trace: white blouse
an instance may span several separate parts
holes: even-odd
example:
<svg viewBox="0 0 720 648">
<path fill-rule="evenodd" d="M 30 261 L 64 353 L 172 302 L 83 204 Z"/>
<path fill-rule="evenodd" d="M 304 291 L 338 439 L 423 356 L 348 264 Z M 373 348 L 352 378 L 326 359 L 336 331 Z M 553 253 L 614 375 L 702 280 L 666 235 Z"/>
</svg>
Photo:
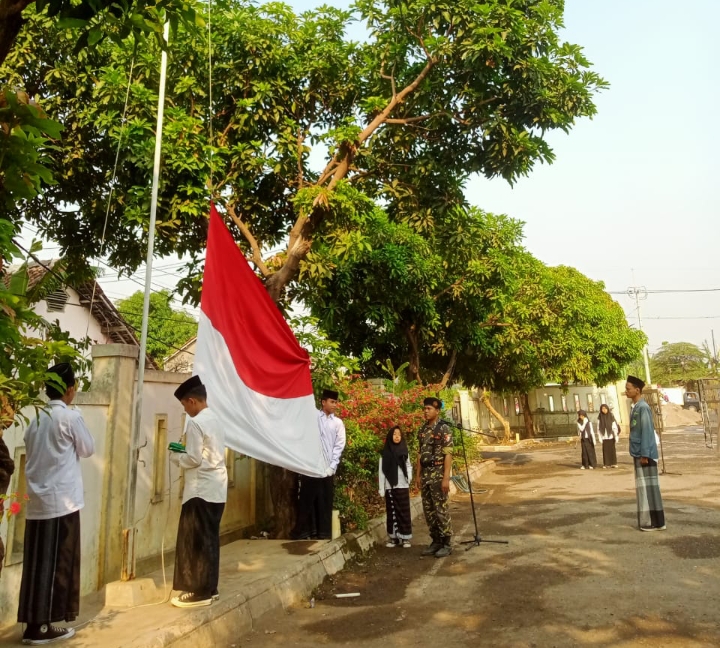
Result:
<svg viewBox="0 0 720 648">
<path fill-rule="evenodd" d="M 398 483 L 394 488 L 387 479 L 382 470 L 382 456 L 379 463 L 379 495 L 384 498 L 386 490 L 401 489 L 407 489 L 412 479 L 412 466 L 409 457 L 406 462 L 407 478 L 401 469 L 398 466 Z"/>
</svg>

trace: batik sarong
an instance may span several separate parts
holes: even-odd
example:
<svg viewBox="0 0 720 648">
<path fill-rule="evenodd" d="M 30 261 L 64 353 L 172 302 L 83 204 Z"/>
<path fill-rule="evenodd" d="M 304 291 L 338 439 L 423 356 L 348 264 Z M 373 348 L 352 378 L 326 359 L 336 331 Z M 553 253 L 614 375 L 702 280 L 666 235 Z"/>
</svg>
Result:
<svg viewBox="0 0 720 648">
<path fill-rule="evenodd" d="M 396 488 L 386 490 L 385 494 L 386 510 L 386 525 L 387 533 L 390 538 L 402 540 L 408 540 L 412 538 L 412 528 L 409 489 L 405 488 Z"/>
</svg>

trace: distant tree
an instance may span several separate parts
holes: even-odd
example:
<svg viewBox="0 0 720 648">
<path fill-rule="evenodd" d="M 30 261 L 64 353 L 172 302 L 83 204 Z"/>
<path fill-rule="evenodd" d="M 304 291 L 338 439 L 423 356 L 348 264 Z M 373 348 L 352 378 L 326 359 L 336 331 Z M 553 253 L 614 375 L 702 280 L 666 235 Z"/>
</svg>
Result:
<svg viewBox="0 0 720 648">
<path fill-rule="evenodd" d="M 148 326 L 147 354 L 162 367 L 164 359 L 197 334 L 197 321 L 186 311 L 179 309 L 173 309 L 171 305 L 172 295 L 168 290 L 151 293 Z M 128 298 L 117 302 L 118 309 L 129 324 L 139 332 L 142 324 L 143 292 L 139 291 Z"/>
<path fill-rule="evenodd" d="M 494 391 L 524 394 L 523 412 L 527 435 L 533 435 L 533 424 L 528 392 L 550 382 L 565 384 L 580 383 L 604 385 L 621 378 L 626 368 L 640 353 L 646 341 L 644 334 L 629 327 L 623 309 L 606 291 L 602 283 L 591 280 L 572 267 L 548 267 L 536 260 L 528 259 L 522 286 L 508 303 L 502 319 L 509 326 L 495 329 L 491 354 L 476 365 L 480 374 L 475 382 Z"/>
<path fill-rule="evenodd" d="M 679 342 L 673 343 L 663 342 L 660 348 L 651 356 L 651 375 L 654 382 L 664 385 L 676 384 L 680 383 L 684 384 L 690 381 L 705 377 L 710 373 L 707 355 L 701 348 L 694 344 L 686 342 Z"/>
</svg>

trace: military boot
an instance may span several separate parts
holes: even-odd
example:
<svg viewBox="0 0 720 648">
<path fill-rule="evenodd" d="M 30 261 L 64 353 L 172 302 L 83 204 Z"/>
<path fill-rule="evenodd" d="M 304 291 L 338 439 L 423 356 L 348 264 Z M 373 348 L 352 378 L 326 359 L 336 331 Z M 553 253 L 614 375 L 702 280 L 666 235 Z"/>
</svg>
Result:
<svg viewBox="0 0 720 648">
<path fill-rule="evenodd" d="M 420 554 L 423 556 L 428 556 L 435 555 L 439 550 L 443 548 L 442 543 L 433 540 L 431 544 Z"/>
</svg>

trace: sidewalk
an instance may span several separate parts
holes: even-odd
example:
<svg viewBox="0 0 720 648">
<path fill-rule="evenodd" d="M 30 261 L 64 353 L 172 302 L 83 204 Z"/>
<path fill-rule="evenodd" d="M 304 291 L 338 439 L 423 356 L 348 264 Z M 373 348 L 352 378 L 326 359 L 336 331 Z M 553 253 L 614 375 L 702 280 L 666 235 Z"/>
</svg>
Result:
<svg viewBox="0 0 720 648">
<path fill-rule="evenodd" d="M 237 642 L 238 638 L 252 629 L 253 621 L 268 611 L 285 608 L 305 598 L 328 576 L 339 572 L 348 560 L 370 548 L 385 537 L 384 518 L 372 520 L 367 531 L 342 536 L 333 541 L 241 540 L 224 546 L 221 551 L 220 600 L 209 607 L 182 610 L 162 601 L 168 597 L 169 591 L 163 596 L 163 570 L 156 571 L 146 576 L 154 580 L 158 594 L 158 603 L 133 608 L 113 609 L 102 607 L 102 593 L 84 598 L 81 606 L 82 614 L 75 626 L 78 630 L 76 637 L 68 644 L 76 647 L 131 648 L 195 648 L 207 646 L 228 646 Z M 0 634 L 0 640 L 20 644 L 21 630 L 19 625 Z M 167 588 L 172 587 L 172 565 L 166 567 Z M 417 516 L 421 509 L 419 499 L 412 502 L 413 515 Z"/>
<path fill-rule="evenodd" d="M 145 576 L 155 582 L 158 602 L 132 608 L 104 608 L 104 591 L 82 598 L 81 616 L 73 626 L 77 628 L 77 636 L 66 645 L 81 648 L 186 648 L 223 647 L 237 644 L 240 637 L 252 630 L 254 622 L 267 612 L 282 610 L 307 598 L 326 578 L 342 570 L 346 563 L 386 539 L 385 516 L 370 521 L 367 531 L 346 534 L 334 541 L 240 540 L 221 547 L 220 600 L 205 608 L 179 609 L 164 601 L 169 598 L 169 590 L 164 590 L 162 569 Z M 0 642 L 20 645 L 21 627 L 17 624 L 0 632 Z M 420 497 L 411 500 L 412 517 L 416 519 L 423 513 Z M 473 478 L 494 462 L 486 461 L 474 467 L 470 472 Z M 171 587 L 173 566 L 166 564 L 167 589 Z M 420 522 L 417 535 L 419 539 L 426 536 L 424 523 Z"/>
</svg>

